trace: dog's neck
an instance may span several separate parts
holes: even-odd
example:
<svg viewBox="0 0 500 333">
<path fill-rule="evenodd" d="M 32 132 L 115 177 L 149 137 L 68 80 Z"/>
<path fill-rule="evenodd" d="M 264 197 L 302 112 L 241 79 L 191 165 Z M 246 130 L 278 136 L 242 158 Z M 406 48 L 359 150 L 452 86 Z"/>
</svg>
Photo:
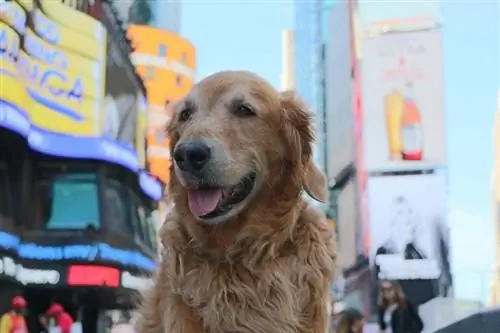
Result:
<svg viewBox="0 0 500 333">
<path fill-rule="evenodd" d="M 182 239 L 183 249 L 197 255 L 201 260 L 215 263 L 228 264 L 241 262 L 244 258 L 255 261 L 264 262 L 275 259 L 293 238 L 295 227 L 303 210 L 307 207 L 306 201 L 299 196 L 295 203 L 290 201 L 279 204 L 275 201 L 273 205 L 267 205 L 262 209 L 249 209 L 232 220 L 220 225 L 205 225 L 191 217 L 182 221 L 180 227 L 184 230 Z M 259 244 L 269 244 L 268 248 L 262 248 Z"/>
</svg>

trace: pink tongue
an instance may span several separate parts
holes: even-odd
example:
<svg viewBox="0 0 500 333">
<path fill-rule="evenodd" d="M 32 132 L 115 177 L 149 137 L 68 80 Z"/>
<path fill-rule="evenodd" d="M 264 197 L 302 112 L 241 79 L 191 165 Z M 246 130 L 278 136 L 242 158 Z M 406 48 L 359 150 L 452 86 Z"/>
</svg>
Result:
<svg viewBox="0 0 500 333">
<path fill-rule="evenodd" d="M 188 191 L 188 200 L 190 209 L 193 214 L 199 217 L 210 213 L 214 211 L 222 198 L 222 189 L 203 189 L 201 190 L 192 190 Z"/>
</svg>

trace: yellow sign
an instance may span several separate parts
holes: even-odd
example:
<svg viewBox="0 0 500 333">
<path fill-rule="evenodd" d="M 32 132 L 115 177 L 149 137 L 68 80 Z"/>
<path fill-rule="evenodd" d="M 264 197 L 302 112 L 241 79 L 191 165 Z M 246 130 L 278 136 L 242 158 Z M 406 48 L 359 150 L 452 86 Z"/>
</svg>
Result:
<svg viewBox="0 0 500 333">
<path fill-rule="evenodd" d="M 26 26 L 26 14 L 22 7 L 17 3 L 12 1 L 10 2 L 0 2 L 0 20 L 8 24 L 22 35 Z"/>
<path fill-rule="evenodd" d="M 16 57 L 17 59 L 20 49 L 20 39 L 18 34 L 11 28 L 6 24 L 0 21 L 0 56 L 1 54 L 0 62 L 1 70 L 6 74 L 12 76 L 16 76 L 17 74 Z"/>
<path fill-rule="evenodd" d="M 97 61 L 92 60 L 64 50 L 52 45 L 36 35 L 31 29 L 27 29 L 24 38 L 23 46 L 28 54 L 46 63 L 63 70 L 71 69 L 75 72 L 94 78 L 100 82 L 94 82 L 94 85 L 102 84 L 105 78 L 101 78 L 103 65 Z"/>
<path fill-rule="evenodd" d="M 73 30 L 73 28 L 64 28 L 51 20 L 38 9 L 36 9 L 33 14 L 33 26 L 36 33 L 39 36 L 49 43 L 60 47 L 67 50 L 91 59 L 102 61 L 104 58 L 106 47 L 106 43 L 95 39 Z"/>
<path fill-rule="evenodd" d="M 128 94 L 137 94 L 137 106 L 131 105 L 126 118 L 122 120 L 120 94 L 108 94 L 107 98 L 113 100 L 106 109 L 104 95 L 106 68 L 107 33 L 103 25 L 93 18 L 68 7 L 57 0 L 15 0 L 7 2 L 0 0 L 0 127 L 12 130 L 26 137 L 31 148 L 46 154 L 79 158 L 102 159 L 122 166 L 137 172 L 145 163 L 145 138 L 147 110 L 142 92 L 129 89 Z M 121 126 L 136 124 L 135 130 L 124 141 L 121 131 Z M 121 76 L 117 74 L 117 86 L 121 85 Z M 120 66 L 116 66 L 115 73 L 121 74 Z M 104 132 L 104 127 L 118 130 Z M 28 29 L 27 22 L 28 12 L 31 19 Z"/>
<path fill-rule="evenodd" d="M 59 1 L 49 0 L 40 0 L 41 7 L 48 17 L 61 24 L 92 38 L 101 43 L 106 42 L 106 31 L 102 24 L 98 21 L 82 12 L 73 9 Z"/>
</svg>

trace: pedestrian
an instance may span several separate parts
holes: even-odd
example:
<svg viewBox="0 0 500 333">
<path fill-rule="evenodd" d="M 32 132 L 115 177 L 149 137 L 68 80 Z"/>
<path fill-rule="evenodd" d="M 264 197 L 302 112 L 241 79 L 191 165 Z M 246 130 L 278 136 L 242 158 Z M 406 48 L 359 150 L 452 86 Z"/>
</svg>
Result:
<svg viewBox="0 0 500 333">
<path fill-rule="evenodd" d="M 46 310 L 45 315 L 40 318 L 41 323 L 47 329 L 49 333 L 71 333 L 72 327 L 74 323 L 72 318 L 59 303 L 54 303 Z"/>
<path fill-rule="evenodd" d="M 131 322 L 131 316 L 129 312 L 128 311 L 124 311 L 120 316 L 119 320 L 117 322 L 113 327 L 110 332 L 111 333 L 135 333 L 135 331 L 134 327 Z"/>
<path fill-rule="evenodd" d="M 349 308 L 344 310 L 340 315 L 340 319 L 337 326 L 336 333 L 363 333 L 363 328 L 365 320 L 363 314 L 358 310 L 353 308 Z"/>
<path fill-rule="evenodd" d="M 9 311 L 3 315 L 0 319 L 0 333 L 28 333 L 25 317 L 24 318 L 27 305 L 26 300 L 21 296 L 15 296 L 11 301 L 11 306 Z"/>
<path fill-rule="evenodd" d="M 380 282 L 379 291 L 378 322 L 381 333 L 421 333 L 423 329 L 423 323 L 418 313 L 418 310 L 407 300 L 399 283 L 395 281 L 384 280 Z"/>
</svg>

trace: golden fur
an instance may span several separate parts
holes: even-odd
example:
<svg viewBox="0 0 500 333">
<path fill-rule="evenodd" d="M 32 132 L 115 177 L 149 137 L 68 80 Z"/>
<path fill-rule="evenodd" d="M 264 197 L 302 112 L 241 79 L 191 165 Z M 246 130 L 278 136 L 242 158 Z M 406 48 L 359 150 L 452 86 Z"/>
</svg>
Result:
<svg viewBox="0 0 500 333">
<path fill-rule="evenodd" d="M 168 128 L 172 151 L 178 141 L 184 138 L 211 137 L 222 142 L 228 157 L 222 171 L 226 180 L 233 183 L 251 168 L 258 171 L 260 179 L 256 192 L 238 214 L 221 224 L 205 224 L 191 214 L 187 206 L 186 189 L 172 167 L 168 193 L 176 204 L 161 228 L 162 256 L 154 287 L 145 297 L 138 326 L 138 333 L 325 333 L 329 322 L 329 316 L 326 304 L 330 301 L 329 288 L 335 272 L 335 254 L 334 233 L 322 214 L 306 202 L 302 195 L 303 189 L 318 200 L 326 200 L 325 178 L 312 162 L 312 150 L 313 134 L 310 116 L 303 104 L 290 93 L 280 94 L 262 79 L 248 72 L 221 72 L 208 77 L 196 85 L 191 92 L 177 107 Z M 250 102 L 257 113 L 255 118 L 239 119 L 228 111 L 234 98 Z M 188 105 L 196 109 L 195 120 L 181 124 L 178 115 Z"/>
</svg>

